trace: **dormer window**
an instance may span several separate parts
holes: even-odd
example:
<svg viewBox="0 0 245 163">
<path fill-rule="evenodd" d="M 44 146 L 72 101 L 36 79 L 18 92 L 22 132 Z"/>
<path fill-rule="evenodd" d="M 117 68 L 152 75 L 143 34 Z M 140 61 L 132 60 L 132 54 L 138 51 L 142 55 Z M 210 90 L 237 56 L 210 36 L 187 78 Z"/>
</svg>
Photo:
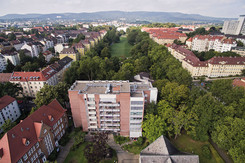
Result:
<svg viewBox="0 0 245 163">
<path fill-rule="evenodd" d="M 28 139 L 24 138 L 22 138 L 22 143 L 26 146 L 27 146 L 31 143 L 30 142 Z"/>
<path fill-rule="evenodd" d="M 52 115 L 48 115 L 48 119 L 51 121 L 55 120 L 54 119 Z"/>
</svg>

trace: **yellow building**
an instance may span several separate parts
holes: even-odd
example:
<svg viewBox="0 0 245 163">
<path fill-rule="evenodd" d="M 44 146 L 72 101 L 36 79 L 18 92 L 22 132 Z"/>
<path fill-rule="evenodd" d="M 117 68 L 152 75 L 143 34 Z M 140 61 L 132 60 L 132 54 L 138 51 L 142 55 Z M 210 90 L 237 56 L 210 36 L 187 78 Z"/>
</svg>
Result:
<svg viewBox="0 0 245 163">
<path fill-rule="evenodd" d="M 73 47 L 78 51 L 81 56 L 84 56 L 85 54 L 85 47 L 80 41 L 79 43 L 73 44 Z"/>
<path fill-rule="evenodd" d="M 91 45 L 89 40 L 87 39 L 80 41 L 85 47 L 85 51 L 91 50 L 90 49 Z"/>
<path fill-rule="evenodd" d="M 71 48 L 64 48 L 61 52 L 60 51 L 59 58 L 62 59 L 67 56 L 71 58 L 75 61 L 79 60 L 79 55 L 77 51 L 77 49 L 76 51 L 73 47 Z"/>
</svg>

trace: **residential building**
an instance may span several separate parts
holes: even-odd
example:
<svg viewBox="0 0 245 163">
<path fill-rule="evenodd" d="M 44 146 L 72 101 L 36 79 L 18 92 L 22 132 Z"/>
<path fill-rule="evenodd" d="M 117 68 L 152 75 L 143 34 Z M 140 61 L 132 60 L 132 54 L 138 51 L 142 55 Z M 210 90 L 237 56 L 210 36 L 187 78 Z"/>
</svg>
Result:
<svg viewBox="0 0 245 163">
<path fill-rule="evenodd" d="M 52 51 L 51 53 L 48 49 L 47 51 L 43 52 L 43 56 L 44 56 L 46 61 L 49 62 L 50 60 L 53 56 Z"/>
<path fill-rule="evenodd" d="M 175 42 L 173 41 L 175 40 L 180 40 L 183 44 L 186 41 L 187 37 L 188 36 L 184 33 L 178 32 L 179 28 L 148 28 L 144 27 L 140 30 L 149 33 L 150 38 L 152 39 L 159 44 L 163 45 L 171 43 Z"/>
<path fill-rule="evenodd" d="M 188 70 L 190 73 L 192 77 L 205 76 L 211 77 L 215 77 L 235 75 L 239 75 L 241 74 L 243 69 L 245 69 L 245 57 L 216 57 L 216 56 L 212 58 L 207 61 L 201 61 L 196 57 L 194 53 L 186 49 L 182 46 L 174 44 L 168 46 L 168 49 L 175 58 L 182 62 L 182 67 Z"/>
<path fill-rule="evenodd" d="M 245 78 L 240 78 L 242 79 L 237 78 L 235 80 L 234 78 L 232 85 L 234 86 L 241 87 L 245 88 Z"/>
<path fill-rule="evenodd" d="M 42 163 L 46 162 L 48 157 L 54 149 L 59 150 L 59 144 L 58 142 L 62 137 L 65 133 L 65 131 L 68 126 L 68 120 L 66 114 L 66 110 L 61 106 L 57 100 L 53 100 L 50 104 L 41 106 L 41 107 L 6 133 L 0 140 L 0 156 L 1 162 L 8 163 L 29 163 L 33 162 Z"/>
<path fill-rule="evenodd" d="M 68 92 L 70 101 L 71 109 L 75 127 L 81 127 L 82 125 L 84 131 L 109 131 L 113 132 L 118 133 L 123 136 L 128 136 L 132 138 L 136 138 L 142 136 L 142 129 L 141 125 L 143 120 L 144 108 L 145 104 L 151 102 L 156 102 L 158 90 L 152 86 L 150 82 L 145 83 L 143 82 L 115 81 L 76 81 L 71 87 Z"/>
<path fill-rule="evenodd" d="M 35 45 L 31 43 L 27 43 L 25 42 L 23 46 L 21 48 L 22 50 L 26 49 L 30 51 L 31 53 L 31 57 L 38 57 L 39 53 L 40 53 L 40 49 Z"/>
<path fill-rule="evenodd" d="M 18 40 L 14 40 L 10 42 L 12 43 L 11 44 L 17 51 L 21 50 L 21 48 L 24 44 L 24 43 Z"/>
<path fill-rule="evenodd" d="M 73 44 L 73 47 L 79 52 L 81 56 L 84 56 L 85 54 L 85 46 L 81 43 L 83 42 L 81 42 Z"/>
<path fill-rule="evenodd" d="M 85 50 L 87 51 L 90 50 L 91 46 L 91 44 L 89 40 L 87 39 L 79 41 L 85 46 Z"/>
<path fill-rule="evenodd" d="M 174 147 L 170 141 L 164 136 L 162 135 L 152 143 L 140 152 L 139 163 L 183 163 L 199 163 L 199 156 L 197 155 L 187 153 L 179 151 L 178 149 Z"/>
<path fill-rule="evenodd" d="M 20 60 L 19 55 L 16 51 L 3 51 L 0 53 L 0 55 L 1 53 L 4 58 L 7 64 L 7 60 L 10 60 L 13 65 L 15 65 L 15 66 L 20 64 Z"/>
<path fill-rule="evenodd" d="M 66 56 L 67 57 L 62 58 L 64 59 L 59 60 L 53 64 L 50 65 L 50 69 L 51 68 L 57 72 L 56 75 L 56 76 L 59 82 L 60 81 L 61 81 L 63 77 L 65 70 L 71 66 L 71 64 L 73 61 L 71 58 Z"/>
<path fill-rule="evenodd" d="M 0 73 L 0 83 L 4 83 L 9 82 L 10 79 L 12 75 L 12 73 Z"/>
<path fill-rule="evenodd" d="M 61 51 L 65 48 L 69 48 L 68 44 L 56 44 L 54 47 L 56 53 L 59 52 L 57 53 L 61 53 Z"/>
<path fill-rule="evenodd" d="M 6 61 L 2 54 L 0 54 L 0 72 L 2 72 L 6 69 L 6 65 L 7 65 Z"/>
<path fill-rule="evenodd" d="M 15 121 L 20 117 L 21 113 L 17 102 L 16 99 L 15 99 L 10 96 L 6 95 L 0 98 L 0 128 L 1 128 L 3 124 L 4 124 L 6 120 L 11 120 L 13 122 Z M 0 129 L 0 133 L 2 133 L 2 129 Z"/>
<path fill-rule="evenodd" d="M 51 68 L 49 66 L 40 72 L 13 72 L 13 73 L 10 80 L 11 83 L 20 84 L 20 85 L 23 89 L 23 95 L 31 97 L 35 97 L 37 92 L 46 84 L 50 85 L 54 85 L 58 84 L 58 79 L 56 75 L 56 71 Z"/>
<path fill-rule="evenodd" d="M 245 35 L 245 15 L 240 15 L 240 18 L 239 16 L 238 20 L 225 21 L 223 25 L 222 32 L 223 33 L 225 34 L 238 35 L 240 34 Z"/>
<path fill-rule="evenodd" d="M 75 61 L 77 61 L 79 59 L 79 55 L 77 49 L 76 51 L 73 47 L 71 48 L 65 48 L 60 52 L 59 57 L 61 59 L 67 56 L 71 58 Z"/>
<path fill-rule="evenodd" d="M 231 51 L 236 53 L 244 57 L 245 57 L 245 47 L 235 47 L 231 49 Z"/>
<path fill-rule="evenodd" d="M 232 48 L 237 46 L 236 41 L 232 39 L 228 39 L 224 36 L 205 35 L 197 35 L 193 37 L 192 42 L 189 38 L 188 42 L 189 45 L 191 43 L 191 50 L 200 52 L 207 51 L 211 50 L 212 49 L 218 52 L 222 52 L 231 51 L 231 47 Z M 187 46 L 189 47 L 190 45 Z"/>
</svg>

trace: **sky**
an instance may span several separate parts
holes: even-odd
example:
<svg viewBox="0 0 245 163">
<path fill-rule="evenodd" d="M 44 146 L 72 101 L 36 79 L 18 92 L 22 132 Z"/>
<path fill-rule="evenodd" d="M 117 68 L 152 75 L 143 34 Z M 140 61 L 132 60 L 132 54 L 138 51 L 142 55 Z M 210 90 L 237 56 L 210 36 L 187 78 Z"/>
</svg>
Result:
<svg viewBox="0 0 245 163">
<path fill-rule="evenodd" d="M 108 11 L 113 11 L 117 10 L 124 11 L 149 11 L 172 12 L 180 12 L 190 14 L 200 14 L 206 16 L 219 17 L 236 18 L 240 15 L 245 15 L 245 0 L 0 0 L 0 16 L 8 14 L 16 14 L 39 13 L 43 14 L 50 13 L 62 13 L 71 12 L 78 13 L 85 12 Z"/>
</svg>

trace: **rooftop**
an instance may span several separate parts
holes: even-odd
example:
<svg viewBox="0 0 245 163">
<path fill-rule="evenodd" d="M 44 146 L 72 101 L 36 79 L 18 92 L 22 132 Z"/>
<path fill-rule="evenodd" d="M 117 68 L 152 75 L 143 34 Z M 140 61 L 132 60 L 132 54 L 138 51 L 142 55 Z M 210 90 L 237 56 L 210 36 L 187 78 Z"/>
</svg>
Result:
<svg viewBox="0 0 245 163">
<path fill-rule="evenodd" d="M 114 94 L 118 94 L 122 92 L 126 92 L 130 93 L 131 92 L 135 92 L 134 97 L 140 97 L 143 95 L 140 95 L 139 91 L 147 90 L 152 87 L 151 83 L 145 84 L 147 83 L 139 82 L 120 81 L 101 81 L 97 80 L 99 81 L 76 81 L 71 87 L 69 91 L 77 91 L 82 94 L 82 93 L 95 94 L 108 94 L 106 93 Z M 136 92 L 137 90 L 137 94 Z"/>
<path fill-rule="evenodd" d="M 5 107 L 7 106 L 14 101 L 15 101 L 15 98 L 14 98 L 10 96 L 6 95 L 0 98 L 0 110 L 1 110 Z"/>
</svg>

